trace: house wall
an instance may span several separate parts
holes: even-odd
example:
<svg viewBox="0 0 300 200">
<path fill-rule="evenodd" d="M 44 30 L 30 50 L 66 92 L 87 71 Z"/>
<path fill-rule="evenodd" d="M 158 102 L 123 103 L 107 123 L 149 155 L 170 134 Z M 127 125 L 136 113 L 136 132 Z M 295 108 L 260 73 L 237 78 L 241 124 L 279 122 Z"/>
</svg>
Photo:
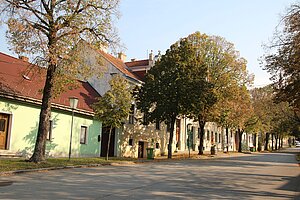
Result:
<svg viewBox="0 0 300 200">
<path fill-rule="evenodd" d="M 205 134 L 204 135 L 204 145 L 203 143 L 205 153 L 210 153 L 211 147 L 212 145 L 216 145 L 217 150 L 220 151 L 224 151 L 227 144 L 226 135 L 226 130 L 218 125 L 217 123 L 213 122 L 207 122 L 205 125 L 204 130 Z M 187 124 L 191 124 L 193 128 L 193 140 L 192 138 L 193 145 L 191 148 L 192 151 L 198 151 L 198 147 L 200 143 L 199 132 L 199 127 L 198 123 L 191 119 L 187 118 L 181 118 L 180 121 L 181 125 L 180 126 L 180 138 L 181 138 L 179 142 L 180 144 L 178 148 L 179 151 L 186 151 L 188 150 L 187 141 L 188 138 L 187 133 Z M 236 151 L 235 144 L 235 135 L 234 131 L 229 129 L 228 141 L 229 151 Z"/>
<path fill-rule="evenodd" d="M 144 142 L 144 157 L 146 157 L 146 148 L 154 148 L 154 152 L 155 156 L 167 155 L 167 147 L 169 139 L 169 133 L 167 132 L 165 123 L 160 123 L 160 130 L 156 130 L 155 124 L 143 125 L 139 122 L 135 122 L 134 124 L 125 124 L 122 130 L 119 131 L 118 138 L 118 156 L 125 157 L 131 157 L 138 158 L 138 146 L 139 142 Z M 175 152 L 176 145 L 174 139 L 173 144 L 173 149 Z M 129 140 L 132 139 L 132 145 L 129 145 Z M 156 148 L 156 143 L 158 143 L 158 148 Z"/>
<path fill-rule="evenodd" d="M 17 101 L 0 98 L 0 112 L 10 114 L 11 118 L 10 126 L 9 147 L 7 150 L 0 150 L 0 154 L 16 154 L 28 157 L 32 154 L 35 144 L 38 127 L 40 107 L 36 105 Z M 72 144 L 72 157 L 99 156 L 99 148 L 98 135 L 101 134 L 101 123 L 88 116 L 80 115 L 75 113 L 74 118 Z M 53 121 L 52 140 L 47 142 L 46 155 L 50 157 L 68 157 L 71 126 L 71 122 L 72 116 L 71 112 L 63 111 L 55 109 L 52 109 L 51 120 Z M 81 126 L 87 126 L 87 144 L 80 144 L 80 136 Z"/>
<path fill-rule="evenodd" d="M 95 90 L 102 96 L 109 90 L 110 90 L 110 87 L 109 82 L 114 74 L 118 74 L 122 75 L 122 74 L 119 70 L 112 66 L 113 65 L 107 62 L 105 68 L 104 68 L 105 70 L 101 76 L 100 78 L 96 76 L 92 76 L 92 77 L 88 79 L 88 81 Z"/>
</svg>

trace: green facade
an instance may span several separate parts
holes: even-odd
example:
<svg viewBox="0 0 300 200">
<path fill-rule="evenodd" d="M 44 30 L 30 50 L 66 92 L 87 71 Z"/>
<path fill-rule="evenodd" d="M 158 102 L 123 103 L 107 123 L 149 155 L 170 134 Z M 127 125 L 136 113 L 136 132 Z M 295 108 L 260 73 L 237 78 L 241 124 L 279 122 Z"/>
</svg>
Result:
<svg viewBox="0 0 300 200">
<path fill-rule="evenodd" d="M 40 107 L 36 104 L 7 99 L 0 97 L 0 113 L 8 114 L 10 117 L 9 124 L 7 149 L 3 150 L 0 150 L 0 154 L 15 154 L 25 156 L 27 157 L 31 155 L 35 145 L 39 119 Z M 84 114 L 80 114 L 75 111 L 74 114 L 73 133 L 72 142 L 72 157 L 92 157 L 99 156 L 100 152 L 100 144 L 98 141 L 98 135 L 101 135 L 101 123 L 90 116 Z M 52 125 L 52 129 L 51 140 L 47 140 L 46 156 L 50 157 L 68 157 L 70 138 L 71 128 L 72 112 L 59 109 L 52 109 L 51 117 Z M 81 144 L 80 141 L 81 128 L 82 126 L 87 128 L 86 144 Z"/>
</svg>

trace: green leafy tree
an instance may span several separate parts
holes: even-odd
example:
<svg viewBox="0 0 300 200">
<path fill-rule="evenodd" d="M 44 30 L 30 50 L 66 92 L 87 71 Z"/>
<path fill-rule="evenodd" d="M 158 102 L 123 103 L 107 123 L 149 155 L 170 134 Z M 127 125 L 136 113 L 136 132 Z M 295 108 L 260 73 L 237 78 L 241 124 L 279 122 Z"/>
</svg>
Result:
<svg viewBox="0 0 300 200">
<path fill-rule="evenodd" d="M 51 110 L 51 103 L 54 97 L 59 94 L 61 88 L 68 83 L 72 84 L 75 77 L 80 73 L 81 78 L 87 76 L 82 72 L 94 73 L 90 65 L 86 65 L 86 56 L 78 53 L 82 51 L 76 46 L 83 38 L 87 43 L 99 46 L 111 44 L 118 39 L 114 35 L 113 20 L 113 16 L 116 16 L 119 0 L 74 0 L 70 1 L 58 0 L 49 0 L 33 1 L 21 0 L 17 1 L 13 0 L 0 0 L 0 12 L 2 16 L 3 22 L 7 24 L 9 29 L 7 34 L 8 40 L 13 51 L 19 55 L 24 54 L 34 58 L 35 64 L 46 67 L 46 79 L 43 91 L 42 103 L 35 149 L 30 161 L 39 162 L 45 160 L 45 149 L 46 137 L 49 127 L 49 121 Z"/>
<path fill-rule="evenodd" d="M 170 132 L 168 150 L 168 158 L 172 158 L 172 149 L 174 126 L 176 119 L 176 117 L 183 113 L 183 103 L 188 97 L 189 92 L 187 89 L 188 83 L 186 79 L 187 75 L 186 71 L 193 62 L 193 59 L 189 56 L 194 55 L 193 48 L 184 38 L 171 46 L 161 58 L 156 62 L 155 66 L 150 69 L 146 75 L 144 84 L 142 86 L 139 90 L 137 97 L 137 107 L 145 114 L 146 114 L 149 122 L 164 121 L 170 125 Z"/>
<path fill-rule="evenodd" d="M 257 120 L 254 126 L 255 131 L 258 132 L 264 133 L 265 137 L 265 150 L 268 150 L 269 144 L 269 140 L 272 139 L 271 142 L 275 137 L 275 144 L 272 143 L 272 150 L 278 148 L 277 142 L 281 137 L 281 141 L 284 136 L 291 135 L 297 135 L 297 131 L 299 127 L 299 123 L 297 121 L 293 112 L 293 107 L 289 106 L 288 102 L 274 102 L 274 98 L 275 94 L 273 89 L 271 85 L 269 85 L 262 88 L 255 88 L 251 91 L 251 95 L 252 105 L 254 109 L 254 114 Z"/>
<path fill-rule="evenodd" d="M 264 57 L 265 62 L 263 68 L 272 74 L 271 80 L 273 80 L 273 84 L 276 94 L 276 98 L 275 98 L 277 102 L 281 101 L 285 102 L 286 100 L 294 109 L 295 118 L 296 118 L 299 124 L 300 120 L 300 54 L 300 7 L 299 3 L 295 3 L 288 9 L 286 14 L 282 19 L 280 24 L 276 27 L 283 27 L 283 29 L 277 30 L 274 35 L 274 39 L 268 47 L 269 51 Z"/>
<path fill-rule="evenodd" d="M 251 104 L 250 95 L 249 91 L 247 90 L 246 86 L 241 86 L 238 91 L 237 95 L 238 97 L 235 102 L 233 115 L 234 121 L 233 120 L 234 125 L 237 129 L 238 137 L 238 152 L 242 152 L 242 136 L 245 131 L 251 126 L 253 125 L 252 118 L 253 109 Z"/>
<path fill-rule="evenodd" d="M 192 44 L 195 49 L 198 64 L 193 65 L 191 69 L 194 76 L 191 76 L 189 81 L 190 91 L 202 91 L 200 92 L 194 92 L 190 93 L 187 107 L 188 109 L 188 115 L 199 122 L 200 130 L 200 139 L 199 154 L 202 155 L 203 151 L 204 127 L 207 121 L 216 121 L 225 123 L 229 128 L 229 116 L 230 112 L 229 105 L 235 105 L 231 102 L 238 97 L 237 92 L 240 87 L 251 82 L 252 77 L 248 75 L 246 68 L 246 60 L 240 57 L 238 52 L 235 49 L 233 44 L 228 42 L 224 38 L 217 36 L 210 36 L 197 32 L 188 36 L 188 41 Z M 203 80 L 203 76 L 199 76 L 198 72 L 202 73 L 205 77 L 205 81 L 201 84 L 198 83 L 199 79 Z M 226 103 L 228 107 L 224 107 L 224 102 Z"/>
<path fill-rule="evenodd" d="M 98 101 L 92 105 L 95 112 L 95 117 L 101 121 L 102 121 L 103 125 L 109 127 L 109 134 L 107 147 L 107 151 L 106 160 L 108 160 L 109 149 L 111 134 L 113 128 L 118 128 L 122 127 L 129 114 L 131 106 L 132 100 L 133 100 L 131 90 L 127 80 L 120 76 L 116 74 L 110 81 L 111 89 L 105 93 L 103 97 L 100 97 Z"/>
</svg>

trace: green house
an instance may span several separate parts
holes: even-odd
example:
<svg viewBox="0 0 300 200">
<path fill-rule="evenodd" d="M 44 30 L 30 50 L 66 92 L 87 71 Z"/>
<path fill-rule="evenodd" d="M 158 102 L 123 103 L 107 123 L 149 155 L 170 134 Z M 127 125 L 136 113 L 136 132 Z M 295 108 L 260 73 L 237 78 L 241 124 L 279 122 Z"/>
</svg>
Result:
<svg viewBox="0 0 300 200">
<path fill-rule="evenodd" d="M 32 154 L 35 144 L 38 126 L 42 94 L 41 91 L 45 82 L 45 69 L 33 65 L 27 62 L 26 57 L 16 58 L 0 53 L 0 156 L 9 155 L 29 156 Z M 91 106 L 100 95 L 86 82 L 78 81 L 77 86 L 71 90 L 66 87 L 65 91 L 53 100 L 50 125 L 50 129 L 47 138 L 46 156 L 51 157 L 67 157 L 69 152 L 71 129 L 72 131 L 72 157 L 94 157 L 100 155 L 100 148 L 99 137 L 101 134 L 101 122 L 94 119 L 94 114 Z M 72 110 L 70 105 L 69 97 L 75 97 L 79 100 L 76 108 Z M 73 118 L 73 127 L 70 126 Z"/>
</svg>

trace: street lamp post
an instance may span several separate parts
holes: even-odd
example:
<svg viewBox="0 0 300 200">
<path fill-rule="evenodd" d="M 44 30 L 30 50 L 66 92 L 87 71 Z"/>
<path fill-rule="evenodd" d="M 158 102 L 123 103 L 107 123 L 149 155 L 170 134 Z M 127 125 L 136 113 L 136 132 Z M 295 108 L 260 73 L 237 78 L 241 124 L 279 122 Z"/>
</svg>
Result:
<svg viewBox="0 0 300 200">
<path fill-rule="evenodd" d="M 191 140 L 191 129 L 192 125 L 190 122 L 188 125 L 187 123 L 187 128 L 188 138 L 188 142 L 187 140 L 188 144 L 189 157 L 190 159 L 190 154 Z"/>
<path fill-rule="evenodd" d="M 69 160 L 71 159 L 71 155 L 72 143 L 72 135 L 73 129 L 74 113 L 74 109 L 78 108 L 77 107 L 78 102 L 78 98 L 74 97 L 69 97 L 70 106 L 72 110 L 72 114 L 71 127 L 70 141 L 69 148 Z"/>
</svg>

